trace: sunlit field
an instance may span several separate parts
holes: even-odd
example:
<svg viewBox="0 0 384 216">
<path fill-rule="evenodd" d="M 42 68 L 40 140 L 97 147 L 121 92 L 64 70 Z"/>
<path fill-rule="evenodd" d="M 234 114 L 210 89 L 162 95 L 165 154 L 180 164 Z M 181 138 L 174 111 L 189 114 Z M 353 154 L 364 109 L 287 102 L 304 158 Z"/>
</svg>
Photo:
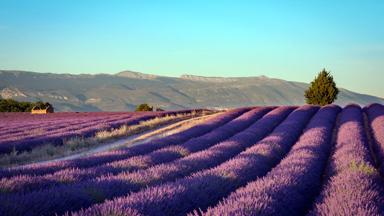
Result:
<svg viewBox="0 0 384 216">
<path fill-rule="evenodd" d="M 297 107 L 292 106 L 239 108 L 220 113 L 185 130 L 135 146 L 129 146 L 76 159 L 2 169 L 0 185 L 0 211 L 5 215 L 52 215 L 56 214 L 85 215 L 282 215 L 316 215 L 357 214 L 367 212 L 378 215 L 382 212 L 384 188 L 382 164 L 384 148 L 384 105 L 374 104 L 363 108 L 357 105 L 349 105 L 343 108 L 335 105 L 329 105 L 322 107 L 308 105 Z"/>
</svg>

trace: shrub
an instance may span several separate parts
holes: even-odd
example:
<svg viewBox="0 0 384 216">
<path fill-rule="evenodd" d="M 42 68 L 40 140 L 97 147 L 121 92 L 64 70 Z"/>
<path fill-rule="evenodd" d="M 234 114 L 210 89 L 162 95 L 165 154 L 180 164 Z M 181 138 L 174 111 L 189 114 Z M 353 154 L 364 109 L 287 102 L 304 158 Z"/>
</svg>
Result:
<svg viewBox="0 0 384 216">
<path fill-rule="evenodd" d="M 40 109 L 45 109 L 52 106 L 50 103 L 46 102 L 45 103 L 41 101 L 39 101 L 35 103 L 35 108 Z"/>
<path fill-rule="evenodd" d="M 148 104 L 144 103 L 145 104 L 141 104 L 136 107 L 136 111 L 153 111 L 153 107 L 149 106 Z"/>
</svg>

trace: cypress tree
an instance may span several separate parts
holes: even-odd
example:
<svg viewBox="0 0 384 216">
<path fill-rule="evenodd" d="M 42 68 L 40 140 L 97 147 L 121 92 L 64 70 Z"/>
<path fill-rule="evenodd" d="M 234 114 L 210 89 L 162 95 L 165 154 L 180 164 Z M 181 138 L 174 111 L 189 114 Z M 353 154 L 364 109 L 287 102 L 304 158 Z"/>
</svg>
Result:
<svg viewBox="0 0 384 216">
<path fill-rule="evenodd" d="M 323 69 L 311 83 L 310 87 L 305 91 L 305 95 L 306 101 L 307 104 L 320 105 L 322 106 L 333 103 L 337 98 L 339 91 L 333 79 L 333 77 L 329 72 L 324 69 Z"/>
</svg>

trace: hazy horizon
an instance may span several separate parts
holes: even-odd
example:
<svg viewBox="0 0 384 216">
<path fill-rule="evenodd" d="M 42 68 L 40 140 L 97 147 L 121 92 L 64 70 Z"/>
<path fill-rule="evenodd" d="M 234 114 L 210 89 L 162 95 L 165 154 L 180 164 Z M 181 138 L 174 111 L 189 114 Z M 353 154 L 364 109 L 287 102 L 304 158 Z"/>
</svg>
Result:
<svg viewBox="0 0 384 216">
<path fill-rule="evenodd" d="M 378 96 L 384 98 L 384 89 L 382 82 L 384 63 L 384 14 L 384 2 L 380 1 L 363 2 L 359 1 L 323 1 L 319 2 L 299 1 L 235 1 L 196 1 L 192 2 L 168 1 L 95 1 L 2 0 L 0 4 L 0 70 L 19 70 L 41 72 L 84 74 L 106 73 L 113 74 L 126 70 L 165 76 L 178 77 L 183 74 L 222 77 L 265 76 L 287 80 L 309 83 L 323 67 L 330 70 L 339 86 L 356 92 Z"/>
</svg>

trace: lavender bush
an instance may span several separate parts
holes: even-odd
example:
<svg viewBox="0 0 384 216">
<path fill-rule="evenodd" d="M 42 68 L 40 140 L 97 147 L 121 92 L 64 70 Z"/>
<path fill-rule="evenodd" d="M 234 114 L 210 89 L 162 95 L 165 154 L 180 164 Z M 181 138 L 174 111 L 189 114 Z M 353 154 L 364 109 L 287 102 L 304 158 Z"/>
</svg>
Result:
<svg viewBox="0 0 384 216">
<path fill-rule="evenodd" d="M 268 136 L 232 159 L 214 168 L 193 174 L 193 175 L 176 181 L 145 189 L 139 192 L 94 206 L 88 209 L 73 213 L 73 215 L 104 215 L 108 213 L 113 214 L 124 212 L 135 212 L 145 215 L 183 215 L 196 208 L 205 208 L 213 204 L 237 188 L 242 186 L 247 182 L 264 175 L 279 162 L 298 138 L 306 124 L 319 107 L 313 106 L 303 106 L 293 112 Z"/>
<path fill-rule="evenodd" d="M 384 165 L 383 167 L 384 161 L 384 106 L 380 104 L 370 104 L 372 105 L 366 107 L 365 110 L 366 115 L 367 113 L 368 120 L 368 124 L 371 129 L 372 130 L 368 132 L 371 133 L 373 138 L 372 143 L 373 141 L 372 146 L 376 156 L 378 164 L 377 164 L 382 175 L 384 175 Z"/>
<path fill-rule="evenodd" d="M 289 107 L 283 107 L 269 113 L 264 117 L 252 125 L 239 136 L 236 135 L 230 140 L 223 142 L 204 151 L 192 154 L 179 160 L 169 163 L 158 165 L 146 170 L 141 170 L 136 172 L 111 176 L 103 177 L 96 180 L 73 185 L 56 187 L 48 190 L 38 191 L 23 195 L 13 196 L 0 201 L 4 203 L 25 203 L 21 205 L 26 208 L 18 208 L 14 205 L 6 206 L 7 211 L 15 215 L 22 215 L 31 210 L 37 214 L 48 213 L 61 213 L 68 210 L 73 210 L 96 203 L 108 198 L 124 195 L 132 191 L 137 191 L 148 185 L 152 185 L 176 179 L 187 175 L 195 171 L 214 166 L 232 157 L 253 143 L 252 141 L 260 139 L 276 126 L 293 109 Z M 45 203 L 44 209 L 40 207 L 39 203 Z"/>
<path fill-rule="evenodd" d="M 89 179 L 91 179 L 101 175 L 112 175 L 121 172 L 130 172 L 135 170 L 148 168 L 157 164 L 169 162 L 209 147 L 234 135 L 234 134 L 243 130 L 260 118 L 273 108 L 267 107 L 262 107 L 253 109 L 245 113 L 225 124 L 200 137 L 193 138 L 182 144 L 173 146 L 165 147 L 148 154 L 137 156 L 92 168 L 84 169 L 69 169 L 60 171 L 51 175 L 31 177 L 27 175 L 21 176 L 16 176 L 12 178 L 5 178 L 0 180 L 0 192 L 23 192 L 46 188 L 61 184 L 67 184 L 71 182 L 75 183 Z"/>
<path fill-rule="evenodd" d="M 65 120 L 65 126 L 60 125 L 53 128 L 49 125 L 45 125 L 44 118 L 34 123 L 39 127 L 25 128 L 22 133 L 7 133 L 0 136 L 0 153 L 8 153 L 15 149 L 18 151 L 27 151 L 37 146 L 47 143 L 59 145 L 63 144 L 63 140 L 77 136 L 88 137 L 93 135 L 98 131 L 113 128 L 115 128 L 124 124 L 130 125 L 137 124 L 141 121 L 143 121 L 162 116 L 188 112 L 191 111 L 176 111 L 172 112 L 164 112 L 142 113 L 128 113 L 122 116 L 112 117 L 111 119 L 107 116 L 98 120 L 94 121 L 94 117 L 88 115 L 88 121 L 83 122 L 83 124 L 76 124 L 75 113 L 73 117 L 68 120 L 75 120 L 74 122 Z M 104 113 L 94 115 L 108 115 Z M 16 121 L 15 125 L 21 124 Z M 43 133 L 39 133 L 39 131 L 43 131 Z M 20 122 L 25 122 L 26 120 Z M 34 133 L 33 131 L 38 131 Z"/>
<path fill-rule="evenodd" d="M 183 142 L 194 137 L 202 135 L 229 121 L 245 112 L 250 110 L 250 108 L 238 108 L 219 115 L 209 121 L 200 124 L 178 133 L 162 138 L 157 139 L 141 145 L 123 148 L 117 150 L 100 153 L 87 157 L 64 161 L 54 162 L 43 164 L 32 164 L 16 168 L 0 169 L 0 176 L 7 177 L 18 175 L 41 175 L 56 172 L 62 169 L 71 168 L 85 168 L 99 165 L 101 164 L 124 159 L 134 156 L 148 153 L 163 147 L 166 145 L 171 145 Z"/>
<path fill-rule="evenodd" d="M 31 165 L 18 168 L 0 170 L 0 215 L 119 215 L 305 215 L 384 215 L 383 146 L 384 105 L 372 104 L 362 109 L 356 105 L 349 105 L 342 109 L 337 106 L 331 105 L 320 108 L 315 106 L 287 107 L 243 108 L 227 111 L 187 130 L 142 144 L 71 160 L 41 165 Z M 20 114 L 20 118 L 31 118 L 30 122 L 24 125 L 13 123 L 13 114 L 0 112 L 0 118 L 6 122 L 0 121 L 0 140 L 15 136 L 26 136 L 25 128 L 30 128 L 36 134 L 44 133 L 36 124 L 40 117 Z M 71 129 L 81 133 L 103 122 L 112 122 L 131 119 L 126 113 L 114 113 L 107 117 L 102 115 L 93 118 L 92 122 L 84 121 L 91 116 L 84 112 Z M 46 123 L 45 129 L 48 135 L 66 127 L 65 119 L 67 114 L 59 114 L 44 116 Z"/>
<path fill-rule="evenodd" d="M 326 176 L 329 178 L 315 203 L 314 208 L 309 215 L 384 215 L 384 183 L 377 171 L 372 165 L 372 160 L 368 148 L 368 144 L 363 124 L 363 118 L 361 108 L 356 105 L 348 105 L 341 113 L 335 149 L 328 166 Z"/>
<path fill-rule="evenodd" d="M 205 213 L 195 210 L 194 215 L 266 215 L 303 215 L 311 205 L 321 186 L 321 179 L 332 145 L 331 141 L 333 128 L 335 120 L 340 108 L 336 106 L 326 106 L 319 111 L 312 119 L 298 141 L 292 148 L 288 155 L 282 160 L 280 164 L 273 169 L 264 177 L 250 183 L 245 187 L 238 189 L 213 208 L 209 208 Z"/>
</svg>

